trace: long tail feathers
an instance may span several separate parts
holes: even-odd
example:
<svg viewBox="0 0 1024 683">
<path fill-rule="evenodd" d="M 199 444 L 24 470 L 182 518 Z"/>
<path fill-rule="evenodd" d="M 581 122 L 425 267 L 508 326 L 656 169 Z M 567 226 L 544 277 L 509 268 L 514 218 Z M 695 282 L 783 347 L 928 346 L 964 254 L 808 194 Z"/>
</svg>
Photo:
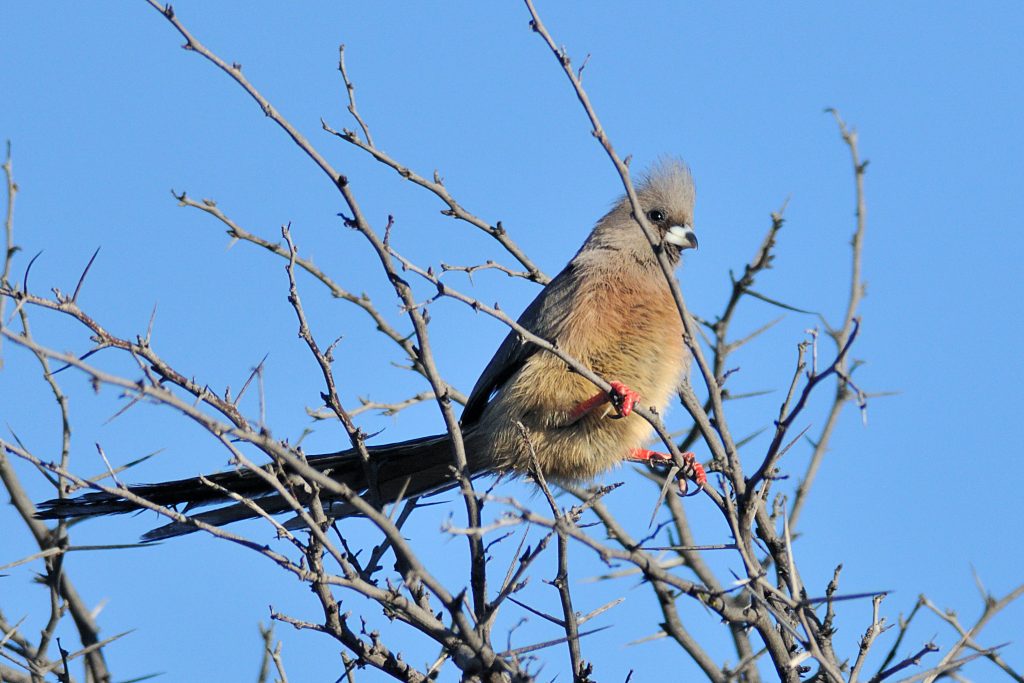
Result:
<svg viewBox="0 0 1024 683">
<path fill-rule="evenodd" d="M 162 483 L 128 487 L 133 494 L 157 504 L 171 507 L 184 504 L 184 513 L 201 506 L 222 504 L 217 508 L 194 515 L 195 519 L 216 526 L 259 516 L 250 506 L 233 501 L 219 487 L 251 500 L 269 515 L 291 511 L 292 507 L 257 474 L 246 469 L 208 475 L 205 479 L 216 485 L 212 486 L 198 477 Z M 409 499 L 448 489 L 455 485 L 449 435 L 439 435 L 388 445 L 368 447 L 376 477 L 380 503 L 388 503 L 400 498 Z M 37 517 L 41 519 L 70 519 L 131 512 L 143 509 L 139 505 L 122 497 L 102 492 L 90 492 L 75 498 L 53 499 L 40 503 Z M 366 491 L 368 487 L 364 466 L 357 451 L 349 451 L 307 457 L 309 465 L 358 492 Z M 143 535 L 143 541 L 155 541 L 196 531 L 198 527 L 190 523 L 173 522 Z M 333 501 L 330 513 L 337 518 L 357 513 L 342 501 Z M 280 468 L 265 465 L 264 470 L 280 476 Z"/>
</svg>

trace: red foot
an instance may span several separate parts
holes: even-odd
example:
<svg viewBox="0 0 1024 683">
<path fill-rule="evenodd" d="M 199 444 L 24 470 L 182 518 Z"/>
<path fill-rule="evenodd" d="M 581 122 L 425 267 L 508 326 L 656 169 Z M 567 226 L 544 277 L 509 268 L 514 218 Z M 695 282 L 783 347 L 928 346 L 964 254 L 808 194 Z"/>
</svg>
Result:
<svg viewBox="0 0 1024 683">
<path fill-rule="evenodd" d="M 607 393 L 601 392 L 581 403 L 570 413 L 569 424 L 574 423 L 594 410 L 608 402 L 612 403 L 617 413 L 617 417 L 625 417 L 629 416 L 640 399 L 640 395 L 619 381 L 610 382 L 613 391 Z"/>
<path fill-rule="evenodd" d="M 640 398 L 639 394 L 620 382 L 613 380 L 610 384 L 613 390 L 610 394 L 609 399 L 617 411 L 620 417 L 626 417 L 631 414 L 635 405 L 639 402 Z"/>
<path fill-rule="evenodd" d="M 630 451 L 627 459 L 631 461 L 651 463 L 655 461 L 666 462 L 671 462 L 671 455 L 642 448 L 635 448 Z M 682 454 L 684 462 L 692 471 L 690 478 L 701 488 L 705 487 L 707 480 L 706 473 L 701 463 L 697 461 L 695 454 L 691 452 L 685 452 Z M 685 481 L 681 480 L 680 483 L 681 488 L 685 493 Z"/>
</svg>

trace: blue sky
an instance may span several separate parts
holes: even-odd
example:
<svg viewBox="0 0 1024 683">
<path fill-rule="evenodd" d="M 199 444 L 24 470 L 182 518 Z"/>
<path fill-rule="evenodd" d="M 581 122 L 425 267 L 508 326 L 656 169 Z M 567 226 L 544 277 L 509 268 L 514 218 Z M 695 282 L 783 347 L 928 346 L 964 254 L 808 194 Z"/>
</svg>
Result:
<svg viewBox="0 0 1024 683">
<path fill-rule="evenodd" d="M 803 521 L 797 551 L 807 583 L 823 589 L 839 561 L 847 591 L 893 589 L 884 605 L 891 622 L 923 592 L 969 621 L 980 610 L 971 567 L 997 595 L 1022 582 L 1017 514 L 1023 468 L 1017 431 L 1022 365 L 1017 351 L 1024 143 L 1020 122 L 1023 9 L 1012 3 L 703 4 L 538 2 L 545 23 L 578 64 L 590 53 L 584 82 L 618 151 L 643 166 L 664 153 L 686 157 L 697 181 L 699 252 L 689 255 L 679 277 L 693 312 L 710 318 L 725 303 L 729 274 L 752 256 L 774 210 L 788 203 L 776 265 L 757 285 L 764 294 L 837 321 L 845 304 L 854 200 L 848 154 L 825 107 L 836 107 L 859 132 L 861 153 L 868 160 L 863 333 L 854 352 L 863 389 L 898 394 L 871 401 L 866 428 L 853 410 L 845 414 Z M 18 185 L 16 274 L 41 250 L 29 287 L 71 291 L 94 249 L 102 248 L 82 295 L 82 305 L 120 335 L 142 334 L 156 305 L 156 349 L 181 369 L 214 387 L 240 387 L 252 367 L 267 355 L 267 417 L 277 436 L 295 439 L 311 426 L 307 450 L 334 450 L 344 433 L 305 417 L 320 392 L 316 370 L 295 334 L 282 265 L 252 248 L 232 246 L 211 218 L 177 206 L 170 189 L 210 198 L 247 229 L 273 239 L 289 221 L 299 248 L 355 291 L 367 291 L 394 322 L 403 323 L 367 246 L 339 223 L 340 199 L 324 178 L 226 75 L 179 47 L 182 40 L 161 15 L 141 2 L 5 6 L 0 54 L 0 138 L 11 139 Z M 337 45 L 344 42 L 361 109 L 381 147 L 425 176 L 437 168 L 463 206 L 504 226 L 549 274 L 562 266 L 621 189 L 563 76 L 517 3 L 259 4 L 180 2 L 174 8 L 194 35 L 226 60 L 240 62 L 255 85 L 348 176 L 368 215 L 380 226 L 393 213 L 398 248 L 422 265 L 508 259 L 489 238 L 438 214 L 439 202 L 320 130 L 320 117 L 336 128 L 353 127 L 336 67 Z M 117 679 L 164 670 L 167 680 L 239 680 L 254 677 L 260 651 L 255 622 L 267 619 L 266 603 L 312 617 L 308 591 L 244 552 L 198 537 L 146 549 L 69 557 L 68 565 L 86 600 L 103 603 L 104 634 L 138 629 L 108 652 Z M 93 395 L 85 379 L 68 372 L 60 378 L 72 401 L 76 470 L 101 472 L 96 442 L 118 463 L 162 448 L 164 453 L 131 476 L 140 482 L 185 476 L 223 467 L 227 455 L 191 425 L 162 409 L 143 406 L 107 423 L 121 404 L 111 388 Z M 303 292 L 321 340 L 343 337 L 336 356 L 345 399 L 398 400 L 423 388 L 360 315 L 306 283 Z M 621 592 L 628 601 L 584 650 L 601 680 L 649 679 L 668 661 L 683 676 L 690 666 L 664 641 L 624 649 L 649 606 L 644 588 L 622 583 L 588 588 L 586 610 Z M 782 323 L 736 356 L 735 390 L 777 390 L 734 407 L 733 429 L 748 434 L 770 423 L 810 317 L 788 313 Z M 60 443 L 56 412 L 31 358 L 4 344 L 0 404 L 4 425 L 48 459 Z M 432 307 L 434 341 L 442 373 L 466 392 L 506 330 L 452 301 Z M 334 680 L 338 655 L 326 639 L 279 629 L 292 680 Z M 0 583 L 0 604 L 9 618 L 41 618 L 46 599 L 24 566 Z M 361 424 L 384 441 L 441 430 L 436 408 L 421 406 L 392 419 L 367 415 Z M 532 285 L 484 272 L 462 288 L 517 312 L 536 294 Z M 149 517 L 97 521 L 77 529 L 78 543 L 127 542 L 149 527 Z M 36 314 L 34 331 L 60 348 L 85 350 L 87 339 L 66 322 Z M 998 644 L 1024 633 L 1024 605 L 1016 605 L 991 624 L 983 641 Z M 868 604 L 846 606 L 839 640 L 852 654 L 871 614 Z M 727 541 L 706 500 L 688 498 L 703 543 Z M 778 312 L 753 300 L 744 305 L 734 329 L 751 330 Z M 627 483 L 623 506 L 647 509 L 650 492 L 637 475 L 618 473 Z M 933 619 L 912 634 L 948 646 L 951 631 Z M 437 557 L 461 557 L 463 542 L 440 540 Z M 442 512 L 417 524 L 416 533 L 437 535 Z M 1024 666 L 1024 647 L 1018 641 L 1004 651 L 1011 665 Z M 567 680 L 560 651 L 544 670 Z M 20 535 L 0 564 L 30 550 Z M 34 496 L 48 496 L 45 486 L 22 468 Z M 102 362 L 131 375 L 131 365 L 112 356 Z M 799 473 L 808 454 L 793 452 L 789 464 Z M 580 575 L 600 571 L 580 555 Z M 12 512 L 2 507 L 0 525 L 12 529 Z M 715 622 L 694 610 L 694 624 Z M 979 664 L 982 681 L 996 672 Z M 554 599 L 535 586 L 537 601 Z"/>
</svg>

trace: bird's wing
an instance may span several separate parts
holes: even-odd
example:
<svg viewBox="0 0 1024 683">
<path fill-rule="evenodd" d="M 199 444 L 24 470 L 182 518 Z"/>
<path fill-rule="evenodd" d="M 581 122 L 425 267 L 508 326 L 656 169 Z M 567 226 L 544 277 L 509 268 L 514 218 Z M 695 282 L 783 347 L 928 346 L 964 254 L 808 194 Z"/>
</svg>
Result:
<svg viewBox="0 0 1024 683">
<path fill-rule="evenodd" d="M 461 417 L 461 422 L 464 427 L 476 424 L 493 395 L 521 368 L 528 358 L 539 350 L 537 346 L 525 340 L 513 329 L 508 334 L 480 376 L 472 390 Z M 556 341 L 562 323 L 570 309 L 570 302 L 577 285 L 577 272 L 571 261 L 538 295 L 522 314 L 517 322 L 532 333 L 550 341 Z"/>
</svg>

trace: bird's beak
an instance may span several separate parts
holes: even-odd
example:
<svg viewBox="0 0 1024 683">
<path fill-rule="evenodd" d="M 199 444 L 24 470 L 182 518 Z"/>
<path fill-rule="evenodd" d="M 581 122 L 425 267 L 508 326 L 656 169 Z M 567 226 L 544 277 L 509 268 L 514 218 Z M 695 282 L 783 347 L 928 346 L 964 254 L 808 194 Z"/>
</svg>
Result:
<svg viewBox="0 0 1024 683">
<path fill-rule="evenodd" d="M 681 249 L 692 248 L 696 249 L 698 246 L 698 239 L 691 225 L 672 225 L 665 234 L 665 240 L 677 246 Z"/>
</svg>

